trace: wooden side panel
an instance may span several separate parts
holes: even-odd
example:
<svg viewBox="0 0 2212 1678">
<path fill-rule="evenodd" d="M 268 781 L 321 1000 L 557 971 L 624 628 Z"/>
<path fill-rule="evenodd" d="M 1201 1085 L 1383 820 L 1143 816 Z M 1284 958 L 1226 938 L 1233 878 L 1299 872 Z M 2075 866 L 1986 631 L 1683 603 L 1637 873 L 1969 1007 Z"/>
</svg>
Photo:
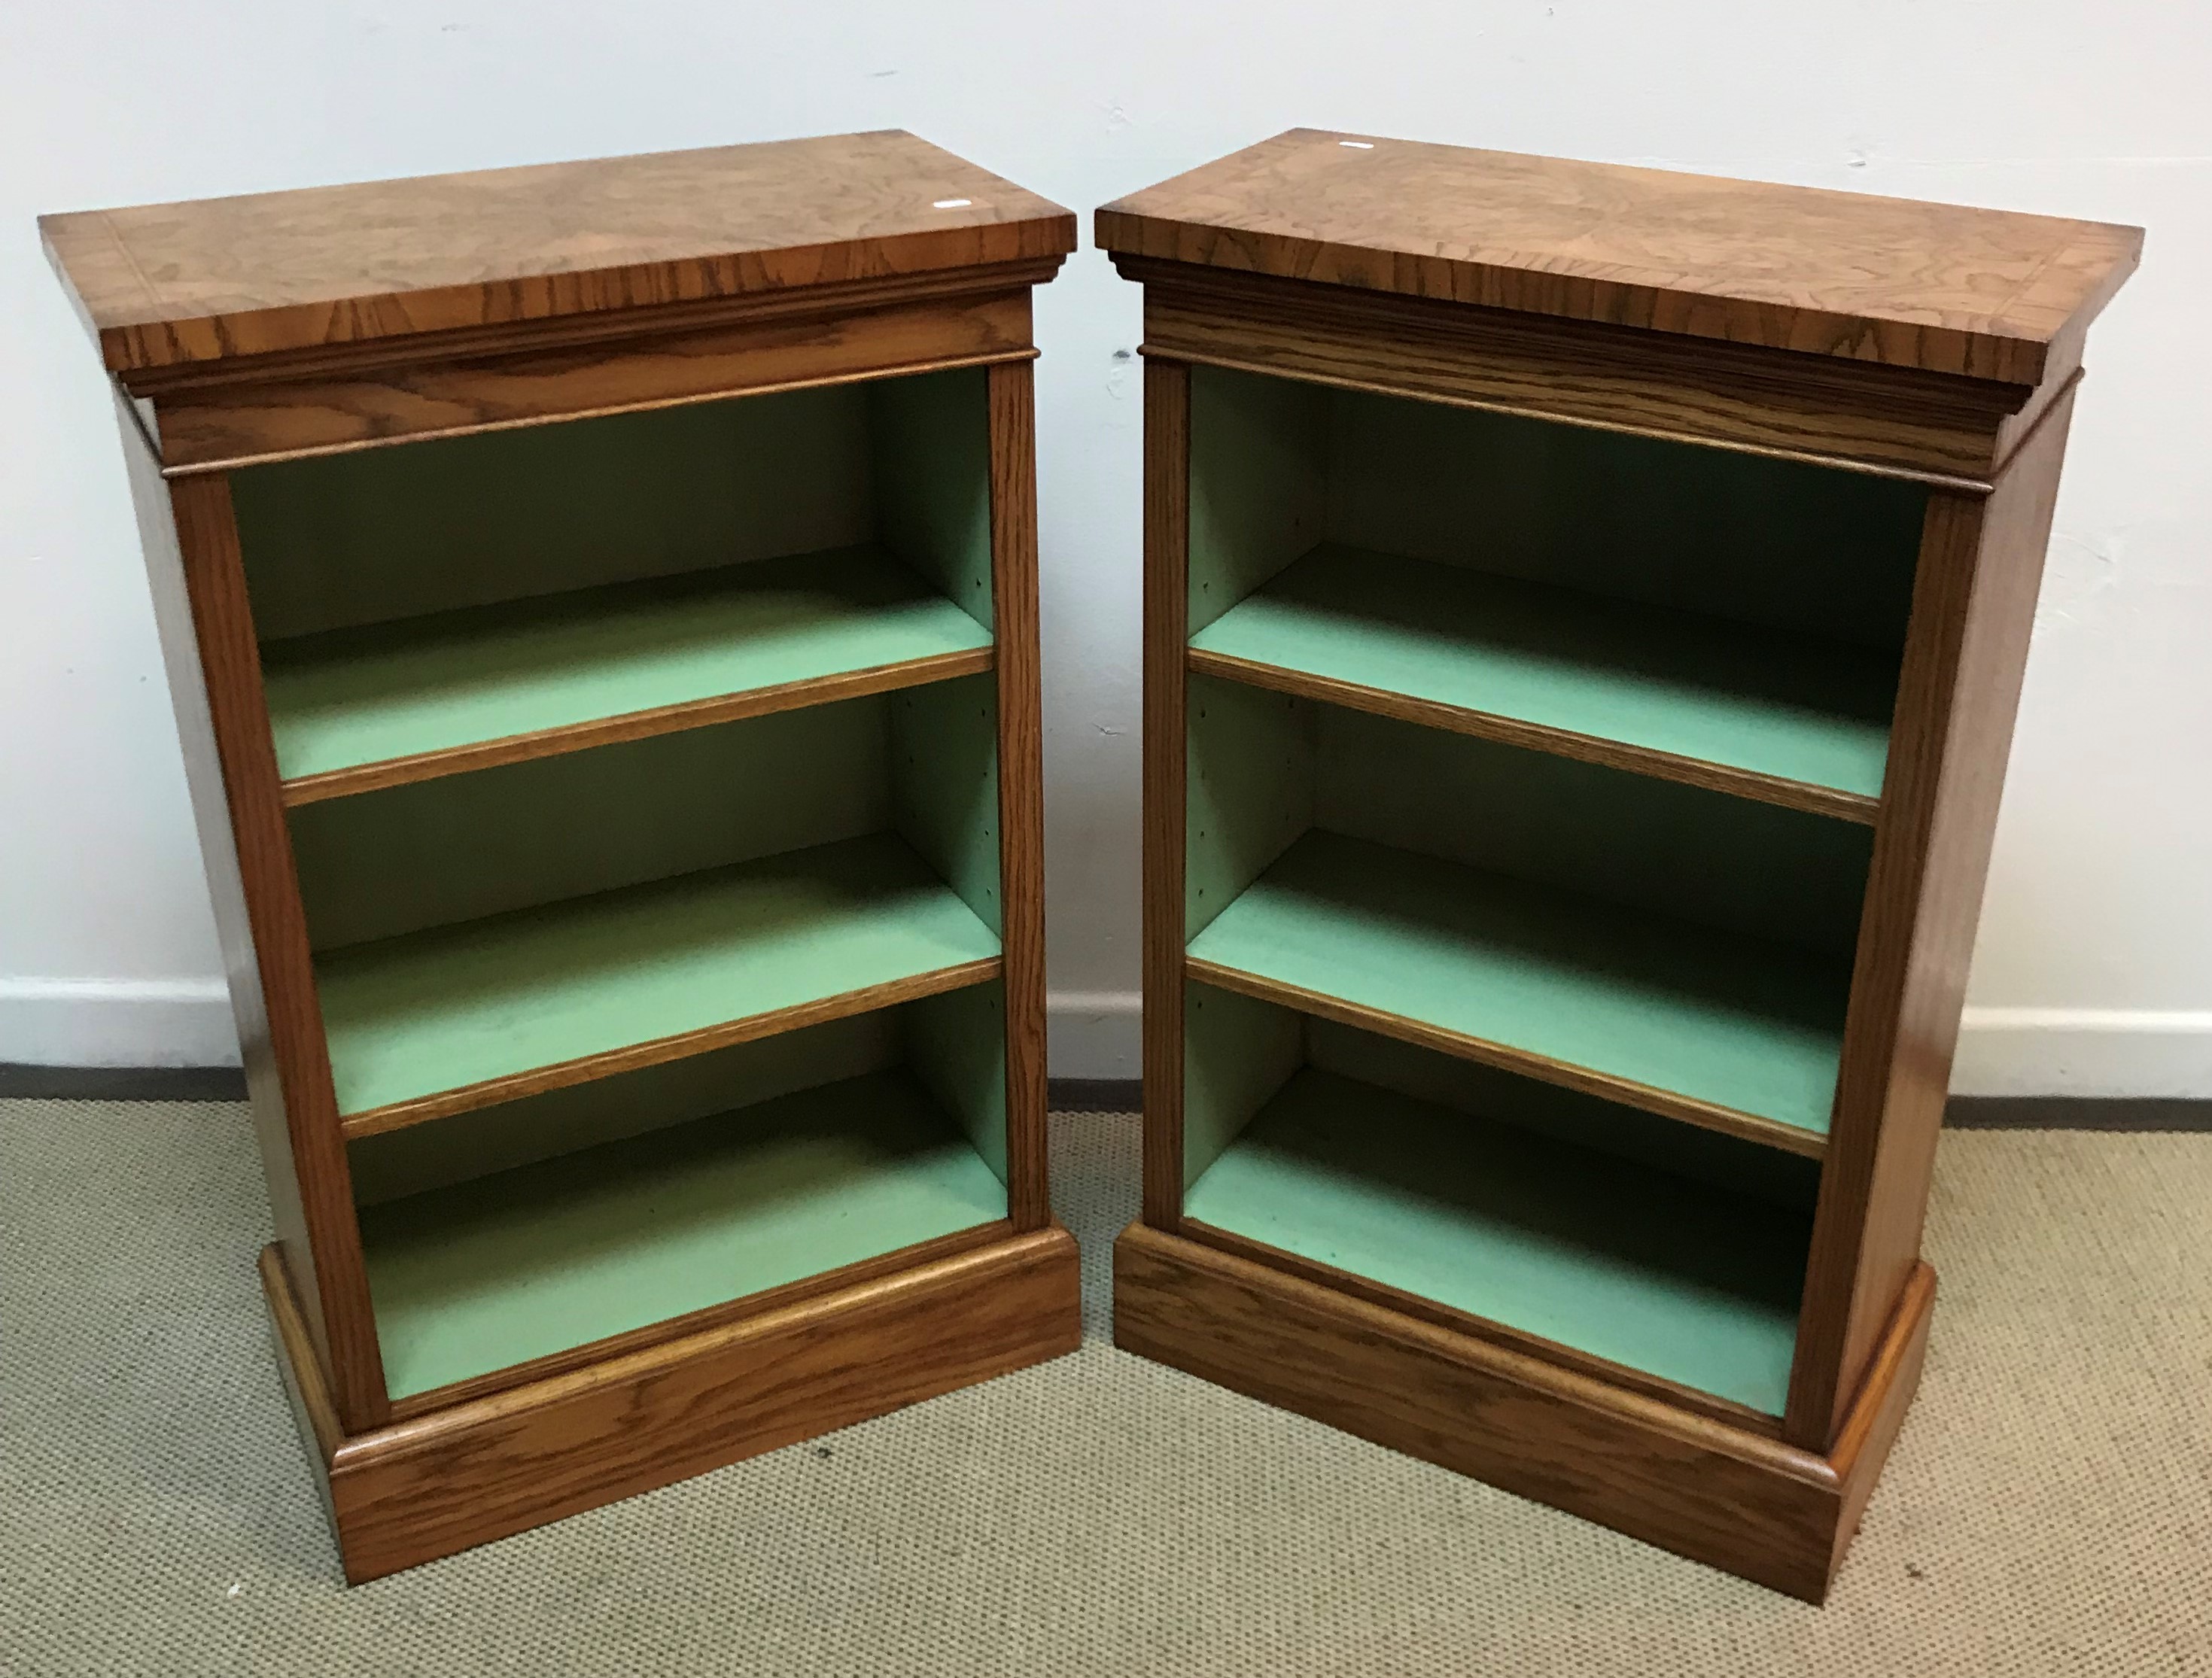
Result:
<svg viewBox="0 0 2212 1678">
<path fill-rule="evenodd" d="M 1917 1390 L 1922 1371 L 1936 1288 L 1936 1272 L 1923 1262 L 1913 1270 L 1830 1456 L 1843 1487 L 1843 1504 L 1831 1561 L 1832 1577 L 1859 1524 Z"/>
<path fill-rule="evenodd" d="M 1124 257 L 1121 271 L 1146 285 L 1146 349 L 1156 355 L 1938 482 L 1978 485 L 1996 463 L 1999 426 L 2028 397 L 2028 387 L 1824 360 L 1789 352 L 1677 339 L 1620 327 L 1543 318 L 1297 281 Z"/>
<path fill-rule="evenodd" d="M 2020 448 L 1990 496 L 1931 495 L 1857 954 L 1828 1156 L 1814 1229 L 1786 1431 L 1795 1443 L 1825 1450 L 1833 1440 L 1916 1266 L 1933 1163 L 2072 406 L 2069 392 Z"/>
<path fill-rule="evenodd" d="M 216 916 L 280 1246 L 305 1299 L 305 1324 L 328 1372 L 332 1403 L 348 1427 L 374 1426 L 387 1413 L 385 1387 L 328 1060 L 226 480 L 219 476 L 165 486 L 128 404 L 119 411 L 167 670 L 184 746 L 188 784 Z"/>
<path fill-rule="evenodd" d="M 331 1503 L 348 1579 L 357 1584 L 619 1499 L 1074 1350 L 1080 1341 L 1078 1254 L 1066 1231 L 1053 1226 L 392 1426 L 339 1444 L 327 1459 Z M 283 1330 L 282 1295 L 272 1291 L 271 1308 Z M 301 1408 L 312 1422 L 318 1403 L 311 1392 Z"/>
<path fill-rule="evenodd" d="M 988 371 L 991 530 L 994 630 L 997 652 L 1001 937 L 1006 1039 L 1007 1184 L 1010 1217 L 1017 1231 L 1042 1228 L 1050 1220 L 1046 1146 L 1047 1063 L 1041 685 L 1033 368 L 1025 361 L 996 365 Z"/>
<path fill-rule="evenodd" d="M 1823 1458 L 1650 1399 L 1143 1225 L 1132 1225 L 1115 1245 L 1115 1339 L 1118 1346 L 1809 1601 L 1825 1595 L 1842 1501 L 1838 1478 Z"/>
<path fill-rule="evenodd" d="M 1143 1029 L 1143 1216 L 1155 1228 L 1173 1230 L 1180 1221 L 1183 1178 L 1184 905 L 1190 378 L 1188 366 L 1155 358 L 1145 368 L 1143 850 L 1142 854 Z"/>
<path fill-rule="evenodd" d="M 255 461 L 331 453 L 421 438 L 453 436 L 768 391 L 1031 357 L 1030 294 L 1025 285 L 980 296 L 954 296 L 868 312 L 744 322 L 679 334 L 480 358 L 336 369 L 264 381 L 218 382 L 164 392 L 156 397 L 163 465 L 171 474 L 217 469 Z"/>
</svg>

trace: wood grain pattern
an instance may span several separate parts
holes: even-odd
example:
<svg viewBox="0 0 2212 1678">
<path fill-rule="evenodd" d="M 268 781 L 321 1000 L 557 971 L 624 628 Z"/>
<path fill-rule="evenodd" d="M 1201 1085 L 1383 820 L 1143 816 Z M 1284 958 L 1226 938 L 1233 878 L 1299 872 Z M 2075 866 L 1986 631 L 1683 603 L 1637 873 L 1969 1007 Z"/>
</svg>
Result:
<svg viewBox="0 0 2212 1678">
<path fill-rule="evenodd" d="M 339 1128 L 347 1140 L 375 1135 L 863 1013 L 996 979 L 1001 975 L 1001 958 L 991 957 L 959 964 L 615 1050 L 378 1106 L 345 1116 Z"/>
<path fill-rule="evenodd" d="M 1497 1344 L 1407 1316 L 1139 1223 L 1124 1232 L 1115 1246 L 1116 1345 L 1814 1602 L 1823 1599 L 1849 1533 L 1844 1514 L 1862 1508 L 1910 1394 L 1915 1358 L 1887 1358 L 1893 1384 L 1869 1396 L 1860 1450 L 1844 1464 Z M 1924 1333 L 1925 1310 L 1899 1327 L 1909 1339 Z"/>
<path fill-rule="evenodd" d="M 540 758 L 981 673 L 993 668 L 994 649 L 986 646 L 777 685 L 344 768 L 296 777 L 283 782 L 283 800 L 289 807 Z"/>
<path fill-rule="evenodd" d="M 1071 1237 L 1052 1226 L 508 1390 L 328 1443 L 311 1437 L 327 1478 L 336 1532 L 348 1580 L 361 1583 L 816 1435 L 1073 1350 L 1080 1342 L 1078 1257 Z M 297 1312 L 288 1305 L 283 1268 L 264 1263 L 273 1321 L 312 1420 L 319 1405 L 313 1359 L 301 1360 Z"/>
<path fill-rule="evenodd" d="M 2044 379 L 2051 344 L 2087 325 L 2132 270 L 2140 257 L 2141 229 L 1861 195 L 1296 129 L 1102 208 L 1096 215 L 1098 243 L 1109 251 L 1711 340 L 2033 385 Z"/>
<path fill-rule="evenodd" d="M 1985 485 L 2011 415 L 2027 397 L 2023 386 L 1800 356 L 1784 350 L 1674 338 L 1629 327 L 1561 320 L 1181 264 L 1118 257 L 1117 267 L 1146 287 L 1146 353 L 1195 362 L 1601 428 L 1963 488 Z"/>
<path fill-rule="evenodd" d="M 1194 647 L 1187 654 L 1191 671 L 1453 732 L 1856 822 L 1872 824 L 1879 800 L 1837 788 L 1826 787 L 1601 738 Z"/>
<path fill-rule="evenodd" d="M 1145 363 L 1142 937 L 1143 1216 L 1148 1224 L 1166 1231 L 1179 1227 L 1183 1187 L 1183 989 L 1185 968 L 1186 689 L 1188 598 L 1190 379 L 1187 366 L 1154 358 Z"/>
<path fill-rule="evenodd" d="M 1929 1186 L 2072 407 L 2070 390 L 2039 425 L 1985 500 L 1936 494 L 1929 501 L 1880 821 L 1875 834 L 1839 1072 L 1832 1148 L 1816 1216 L 1788 1421 L 1789 1437 L 1819 1448 L 1834 1439 L 1882 1330 L 1917 1264 Z"/>
<path fill-rule="evenodd" d="M 1583 1351 L 1566 1345 L 1187 1216 L 1176 1233 L 1188 1239 L 1398 1314 L 1570 1369 L 1628 1391 L 1638 1392 L 1763 1437 L 1779 1439 L 1780 1420 L 1732 1401 Z"/>
<path fill-rule="evenodd" d="M 374 1426 L 386 1416 L 385 1387 L 301 900 L 296 881 L 228 483 L 219 476 L 164 488 L 128 410 L 123 421 L 164 655 L 184 744 L 188 779 L 240 1037 L 253 1115 L 285 1260 L 310 1291 L 307 1322 L 325 1366 L 336 1412 L 349 1428 Z"/>
<path fill-rule="evenodd" d="M 1860 1396 L 1849 1409 L 1829 1455 L 1844 1489 L 1830 1563 L 1832 1578 L 1856 1530 L 1918 1387 L 1937 1287 L 1934 1268 L 1921 1261 L 1914 1266 L 1869 1365 Z"/>
<path fill-rule="evenodd" d="M 1000 803 L 1001 940 L 1006 1034 L 1007 1178 L 1009 1217 L 1017 1230 L 1041 1228 L 1051 1219 L 1047 1157 L 1046 931 L 1044 918 L 1042 681 L 1040 657 L 1034 387 L 1029 362 L 994 366 L 988 374 L 994 622 L 998 656 L 998 781 Z"/>
<path fill-rule="evenodd" d="M 95 333 L 106 366 L 117 371 L 492 324 L 564 317 L 1058 255 L 1073 248 L 1074 218 L 1066 211 L 903 131 L 887 131 L 471 173 L 42 217 L 40 225 L 51 257 Z"/>
<path fill-rule="evenodd" d="M 1188 956 L 1182 963 L 1188 978 L 1455 1057 L 1490 1065 L 1741 1139 L 1814 1159 L 1825 1157 L 1829 1142 L 1822 1134 L 1501 1044 L 1489 1041 L 1204 959 Z"/>
<path fill-rule="evenodd" d="M 391 1407 L 391 1421 L 403 1421 L 678 1340 L 693 1334 L 765 1315 L 807 1300 L 1004 1241 L 1017 1233 L 1009 1221 L 1000 1220 L 922 1242 L 746 1296 L 468 1379 L 396 1399 Z"/>
<path fill-rule="evenodd" d="M 1182 964 L 1190 978 L 1825 1160 L 1786 1414 L 1763 1473 L 1741 1476 L 1740 1442 L 1758 1433 L 1696 1412 L 1698 1426 L 1729 1427 L 1735 1469 L 1676 1456 L 1686 1405 L 1589 1365 L 1512 1372 L 1506 1386 L 1576 1381 L 1575 1402 L 1609 1412 L 1647 1403 L 1677 1419 L 1659 1431 L 1572 1432 L 1553 1408 L 1509 1408 L 1498 1398 L 1500 1360 L 1537 1354 L 1386 1295 L 1372 1280 L 1178 1242 L 1170 1182 L 1153 1187 L 1154 1089 L 1174 1100 L 1180 1064 L 1154 1065 L 1151 965 L 1181 930 L 1180 894 L 1147 900 L 1147 1221 L 1116 1250 L 1121 1343 L 1817 1600 L 1858 1519 L 1917 1382 L 1935 1286 L 1918 1255 L 1929 1180 L 2064 439 L 2089 324 L 2138 261 L 2140 230 L 1297 130 L 1100 210 L 1097 241 L 1146 292 L 1146 354 L 1182 379 L 1197 364 L 1632 433 L 1895 478 L 1931 488 L 1881 797 L 1822 798 L 1644 756 L 1428 700 L 1363 688 L 1357 669 L 1324 678 L 1249 648 L 1192 653 L 1146 683 L 1173 684 L 1176 743 L 1187 670 L 1875 825 L 1830 1142 L 1619 1082 L 1202 960 Z M 1171 784 L 1176 809 L 1147 813 L 1147 845 L 1182 849 L 1181 766 L 1147 744 L 1147 778 Z M 1822 1488 L 1811 1503 L 1781 1488 L 1812 1464 Z"/>
<path fill-rule="evenodd" d="M 963 273 L 963 294 L 856 312 L 799 313 L 656 336 L 647 321 L 631 321 L 631 336 L 574 347 L 348 369 L 268 381 L 228 380 L 161 391 L 155 396 L 165 469 L 174 474 L 342 452 L 410 440 L 458 436 L 807 387 L 1033 357 L 1030 294 L 1019 275 L 987 270 L 981 277 Z"/>
<path fill-rule="evenodd" d="M 305 1305 L 307 1332 L 325 1368 L 331 1360 L 323 1299 L 309 1227 L 309 1196 L 294 1148 L 274 1055 L 270 1015 L 253 948 L 243 874 L 223 784 L 223 774 L 169 488 L 159 476 L 158 463 L 128 401 L 113 393 L 165 674 L 178 728 L 189 797 L 215 918 L 247 1084 L 249 1108 L 261 1157 L 282 1260 L 295 1268 Z M 328 1200 L 317 1200 L 318 1220 L 330 1210 Z"/>
<path fill-rule="evenodd" d="M 445 361 L 465 361 L 607 344 L 626 339 L 684 337 L 723 326 L 857 313 L 1015 289 L 1048 282 L 1066 258 L 1054 256 L 905 274 L 886 273 L 783 290 L 648 304 L 629 308 L 423 331 L 392 338 L 338 341 L 205 361 L 128 370 L 117 374 L 117 382 L 141 398 L 251 384 L 308 383 L 380 369 Z"/>
</svg>

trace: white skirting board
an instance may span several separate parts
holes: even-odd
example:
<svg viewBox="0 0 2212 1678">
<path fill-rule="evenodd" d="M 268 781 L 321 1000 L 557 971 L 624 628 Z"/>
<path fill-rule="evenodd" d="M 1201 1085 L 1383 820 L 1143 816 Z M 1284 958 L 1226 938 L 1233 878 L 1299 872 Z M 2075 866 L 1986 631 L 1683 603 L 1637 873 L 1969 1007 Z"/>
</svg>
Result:
<svg viewBox="0 0 2212 1678">
<path fill-rule="evenodd" d="M 1048 1074 L 1056 1080 L 1121 1081 L 1139 1078 L 1141 1068 L 1140 995 L 1134 990 L 1125 991 L 1052 990 L 1048 995 Z"/>
<path fill-rule="evenodd" d="M 1953 1093 L 1970 1096 L 2185 1099 L 2212 1099 L 2212 1011 L 1970 1007 L 1966 1010 L 1950 1083 Z"/>
<path fill-rule="evenodd" d="M 2212 1099 L 2212 1011 L 1974 1007 L 1966 1010 L 1953 1074 L 1952 1090 L 1965 1096 Z M 238 1065 L 237 1042 L 225 987 L 219 978 L 106 979 L 0 977 L 0 1063 L 63 1067 L 214 1067 Z M 1058 991 L 1049 997 L 1050 1075 L 1072 1080 L 1133 1080 L 1140 1072 L 1139 998 L 1137 991 Z"/>
<path fill-rule="evenodd" d="M 220 977 L 121 979 L 0 977 L 0 1063 L 46 1067 L 131 1068 L 235 1067 L 240 1063 L 237 1036 L 226 984 Z"/>
</svg>

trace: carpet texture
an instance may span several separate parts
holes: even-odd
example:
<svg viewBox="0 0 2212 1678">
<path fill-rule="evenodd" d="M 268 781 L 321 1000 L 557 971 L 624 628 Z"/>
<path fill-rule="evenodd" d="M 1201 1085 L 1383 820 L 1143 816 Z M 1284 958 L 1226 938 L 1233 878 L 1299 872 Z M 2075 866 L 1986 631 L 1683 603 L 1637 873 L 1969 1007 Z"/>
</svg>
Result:
<svg viewBox="0 0 2212 1678">
<path fill-rule="evenodd" d="M 1135 1208 L 1135 1126 L 1127 1116 L 1079 1114 L 1054 1121 L 1057 1206 L 1085 1245 L 1089 1342 L 1075 1356 L 354 1590 L 344 1590 L 270 1353 L 252 1265 L 268 1218 L 242 1109 L 227 1105 L 0 1102 L 0 1673 L 15 1675 L 665 1674 L 1550 1674 L 2212 1675 L 2212 1138 L 1972 1131 L 1944 1139 L 1928 1244 L 1942 1284 L 1923 1391 L 1827 1608 L 1818 1611 L 1110 1348 L 1109 1245 Z"/>
</svg>

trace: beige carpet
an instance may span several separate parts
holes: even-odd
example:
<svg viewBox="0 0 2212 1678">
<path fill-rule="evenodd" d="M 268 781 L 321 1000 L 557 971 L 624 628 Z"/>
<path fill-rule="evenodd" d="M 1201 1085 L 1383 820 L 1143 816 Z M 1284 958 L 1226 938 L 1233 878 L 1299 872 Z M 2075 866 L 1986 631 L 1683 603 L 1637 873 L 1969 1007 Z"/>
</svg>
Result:
<svg viewBox="0 0 2212 1678">
<path fill-rule="evenodd" d="M 1828 1608 L 1817 1611 L 1113 1350 L 1106 1342 L 1107 1247 L 1134 1202 L 1133 1122 L 1093 1115 L 1056 1120 L 1058 1204 L 1085 1246 L 1093 1340 L 1076 1357 L 356 1590 L 343 1589 L 268 1350 L 251 1267 L 267 1217 L 241 1111 L 231 1106 L 0 1102 L 0 1672 L 271 1675 L 380 1674 L 2212 1674 L 2212 1137 L 1962 1132 L 1945 1140 L 1929 1243 L 1942 1285 L 1923 1392 Z"/>
</svg>

